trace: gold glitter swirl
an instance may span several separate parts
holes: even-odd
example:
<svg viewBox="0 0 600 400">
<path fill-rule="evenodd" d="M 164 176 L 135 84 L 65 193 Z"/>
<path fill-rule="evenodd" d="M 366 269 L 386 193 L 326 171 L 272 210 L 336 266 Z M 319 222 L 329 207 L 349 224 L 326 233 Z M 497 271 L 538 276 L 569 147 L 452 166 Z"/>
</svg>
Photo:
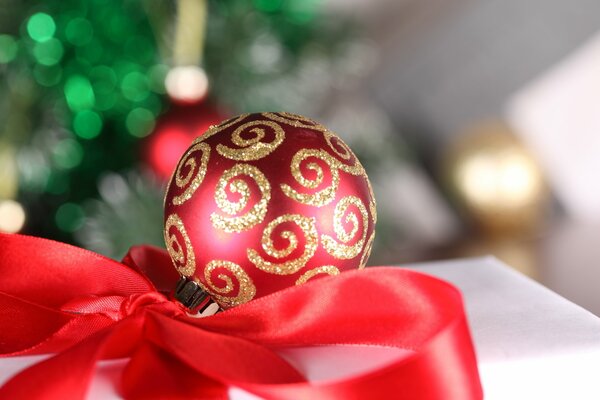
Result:
<svg viewBox="0 0 600 400">
<path fill-rule="evenodd" d="M 359 269 L 361 269 L 365 268 L 369 257 L 372 250 L 373 243 L 375 236 L 375 231 L 373 231 L 368 240 L 365 246 L 365 249 L 361 257 L 361 259 L 358 270 Z"/>
<path fill-rule="evenodd" d="M 350 259 L 356 257 L 362 249 L 365 243 L 368 226 L 368 216 L 366 208 L 361 200 L 355 196 L 348 196 L 341 199 L 334 209 L 334 229 L 336 236 L 340 243 L 330 236 L 325 234 L 321 236 L 323 246 L 329 254 L 339 259 Z M 355 206 L 358 210 L 362 219 L 362 233 L 360 239 L 353 245 L 347 245 L 357 234 L 359 227 L 359 223 L 357 215 L 353 212 L 347 213 L 350 206 Z M 352 225 L 350 232 L 347 232 L 343 224 L 344 216 L 346 214 L 345 222 Z"/>
<path fill-rule="evenodd" d="M 210 126 L 208 130 L 201 135 L 196 138 L 193 143 L 194 144 L 201 142 L 233 125 L 240 122 L 246 118 L 250 114 L 241 114 L 237 116 L 229 119 L 217 125 Z"/>
<path fill-rule="evenodd" d="M 335 167 L 339 169 L 352 175 L 359 176 L 367 176 L 364 168 L 360 162 L 359 163 L 358 159 L 354 158 L 354 163 L 353 165 L 349 165 L 342 162 L 338 160 L 335 160 L 334 163 Z"/>
<path fill-rule="evenodd" d="M 353 154 L 349 147 L 336 135 L 328 130 L 324 132 L 324 137 L 328 145 L 334 153 L 340 157 L 345 160 L 349 160 L 352 158 Z M 336 139 L 337 146 L 333 143 L 332 139 Z M 341 150 L 339 149 L 341 146 Z"/>
<path fill-rule="evenodd" d="M 210 153 L 210 146 L 205 143 L 198 143 L 189 148 L 183 157 L 173 175 L 169 187 L 175 181 L 176 186 L 181 189 L 185 188 L 184 192 L 180 195 L 173 197 L 172 202 L 175 205 L 180 205 L 191 198 L 194 193 L 203 181 L 206 174 Z M 197 158 L 191 154 L 193 154 L 199 151 L 202 153 L 198 166 Z M 187 169 L 187 174 L 183 175 L 183 169 Z"/>
<path fill-rule="evenodd" d="M 230 159 L 240 161 L 248 161 L 261 159 L 275 150 L 283 141 L 285 137 L 285 133 L 279 124 L 271 121 L 260 120 L 246 123 L 238 127 L 233 133 L 231 139 L 234 144 L 241 147 L 237 149 L 226 146 L 222 144 L 217 145 L 217 152 L 223 156 Z M 266 135 L 264 126 L 271 128 L 276 136 L 271 143 L 260 142 Z M 242 137 L 241 134 L 247 132 L 254 134 L 254 137 L 247 139 Z"/>
<path fill-rule="evenodd" d="M 280 112 L 276 113 L 270 112 L 266 112 L 262 114 L 266 118 L 298 128 L 304 128 L 316 130 L 322 132 L 328 130 L 324 126 L 320 124 L 315 121 L 300 115 L 287 112 Z"/>
<path fill-rule="evenodd" d="M 270 262 L 261 257 L 255 249 L 247 249 L 247 255 L 249 260 L 258 268 L 266 272 L 282 275 L 292 274 L 298 271 L 305 266 L 308 261 L 314 254 L 318 245 L 318 235 L 315 218 L 310 218 L 297 214 L 284 214 L 270 222 L 264 230 L 262 238 L 262 247 L 266 254 L 274 258 L 279 259 L 287 257 L 298 247 L 298 239 L 295 233 L 289 230 L 285 230 L 280 233 L 280 237 L 288 241 L 287 247 L 283 249 L 276 249 L 272 239 L 273 232 L 279 225 L 287 223 L 292 223 L 298 226 L 303 234 L 305 241 L 303 254 L 298 258 L 280 263 Z"/>
<path fill-rule="evenodd" d="M 175 267 L 182 276 L 191 276 L 195 271 L 195 255 L 188 235 L 181 219 L 177 214 L 170 214 L 165 224 L 164 235 L 167 250 Z M 177 238 L 178 233 L 183 239 L 183 246 Z M 175 229 L 176 233 L 170 234 L 171 227 Z"/>
<path fill-rule="evenodd" d="M 225 308 L 233 307 L 247 302 L 253 299 L 256 293 L 256 289 L 252 280 L 244 270 L 237 264 L 233 262 L 225 260 L 212 260 L 206 266 L 204 270 L 204 275 L 206 286 L 196 279 L 196 282 L 200 284 L 213 298 L 218 303 Z M 218 286 L 213 280 L 213 272 L 219 268 L 223 268 L 233 275 L 238 284 L 237 296 L 231 296 L 235 286 L 232 278 L 228 274 L 222 273 L 217 274 L 217 278 L 225 283 L 225 286 Z"/>
<path fill-rule="evenodd" d="M 330 149 L 339 157 L 345 161 L 355 161 L 352 165 L 345 164 L 337 159 L 335 163 L 338 168 L 353 175 L 361 175 L 365 174 L 364 169 L 349 147 L 335 134 L 325 127 L 317 122 L 297 114 L 285 112 L 274 113 L 270 112 L 261 114 L 265 117 L 275 121 L 293 126 L 297 128 L 303 128 L 315 130 L 323 133 L 325 139 Z"/>
<path fill-rule="evenodd" d="M 308 179 L 302 173 L 300 166 L 303 162 L 312 157 L 319 159 L 326 163 L 329 168 L 331 175 L 331 185 L 315 193 L 300 193 L 285 183 L 280 185 L 281 189 L 286 196 L 303 204 L 319 207 L 324 206 L 334 200 L 340 181 L 339 172 L 333 165 L 334 161 L 332 157 L 326 152 L 322 150 L 310 149 L 302 149 L 293 156 L 290 166 L 292 175 L 299 184 L 305 188 L 314 189 L 318 187 L 323 181 L 324 174 L 322 168 L 318 163 L 310 162 L 305 166 L 310 170 L 315 171 L 316 175 L 315 179 Z"/>
<path fill-rule="evenodd" d="M 210 218 L 212 223 L 215 228 L 229 232 L 241 232 L 251 228 L 263 221 L 267 211 L 267 206 L 271 198 L 271 188 L 269 182 L 265 176 L 257 167 L 247 164 L 237 164 L 230 169 L 225 171 L 217 183 L 217 187 L 215 193 L 215 201 L 219 209 L 232 217 L 229 217 L 220 215 L 215 212 L 211 214 Z M 248 212 L 241 216 L 233 216 L 247 207 L 251 192 L 247 182 L 241 179 L 233 179 L 242 175 L 246 175 L 253 179 L 260 190 L 261 198 Z M 240 193 L 240 200 L 236 202 L 232 202 L 228 198 L 226 190 L 228 188 L 233 193 Z"/>
<path fill-rule="evenodd" d="M 341 273 L 337 267 L 329 265 L 319 267 L 309 270 L 302 275 L 298 278 L 295 284 L 300 285 L 305 283 L 316 275 L 321 274 L 326 274 L 334 276 L 334 275 L 338 275 Z"/>
<path fill-rule="evenodd" d="M 365 179 L 368 187 L 370 199 L 369 200 L 369 210 L 371 214 L 373 225 L 375 225 L 377 221 L 377 215 L 376 202 L 374 192 L 370 181 L 366 175 L 365 173 Z"/>
<path fill-rule="evenodd" d="M 325 139 L 329 147 L 336 155 L 342 159 L 342 161 L 332 156 L 333 164 L 337 168 L 352 175 L 359 176 L 361 175 L 366 176 L 366 172 L 364 168 L 348 146 L 336 135 L 330 131 L 323 132 Z M 347 162 L 352 162 L 351 165 L 345 163 Z M 334 145 L 333 139 L 337 142 Z"/>
</svg>

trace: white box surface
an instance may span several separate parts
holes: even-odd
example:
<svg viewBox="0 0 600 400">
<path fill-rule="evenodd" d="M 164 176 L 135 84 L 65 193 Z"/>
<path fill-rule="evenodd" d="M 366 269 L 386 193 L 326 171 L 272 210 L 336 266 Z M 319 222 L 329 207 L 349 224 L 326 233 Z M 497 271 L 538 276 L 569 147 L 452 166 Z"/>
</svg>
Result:
<svg viewBox="0 0 600 400">
<path fill-rule="evenodd" d="M 461 289 L 465 299 L 468 317 L 478 357 L 480 372 L 486 400 L 579 399 L 600 400 L 600 319 L 587 311 L 518 273 L 491 257 L 472 259 L 427 263 L 408 266 L 414 269 L 434 275 L 453 283 Z M 309 379 L 327 379 L 366 370 L 401 355 L 397 349 L 350 346 L 335 347 L 301 348 L 287 350 L 281 354 L 304 372 Z M 124 361 L 102 362 L 89 394 L 90 399 L 118 399 L 109 379 L 124 365 Z M 0 384 L 21 369 L 43 357 L 41 356 L 0 359 Z M 255 397 L 235 388 L 230 391 L 232 399 L 257 399 Z"/>
<path fill-rule="evenodd" d="M 434 275 L 453 283 L 461 289 L 465 299 L 468 319 L 476 349 L 481 378 L 486 400 L 505 399 L 542 399 L 546 400 L 571 399 L 600 399 L 600 319 L 594 315 L 508 267 L 492 257 L 441 262 L 418 265 L 415 269 Z"/>
</svg>

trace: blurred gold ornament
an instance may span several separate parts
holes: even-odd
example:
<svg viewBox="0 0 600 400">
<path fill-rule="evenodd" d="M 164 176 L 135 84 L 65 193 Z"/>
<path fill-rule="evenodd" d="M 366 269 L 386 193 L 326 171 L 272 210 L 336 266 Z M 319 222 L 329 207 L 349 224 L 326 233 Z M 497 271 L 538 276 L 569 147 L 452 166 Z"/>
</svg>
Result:
<svg viewBox="0 0 600 400">
<path fill-rule="evenodd" d="M 531 232 L 539 227 L 548 198 L 548 193 L 540 167 L 530 153 L 507 126 L 500 122 L 488 122 L 474 126 L 455 142 L 448 153 L 445 170 L 452 190 L 463 207 L 476 224 L 486 232 L 494 234 Z"/>
<path fill-rule="evenodd" d="M 25 223 L 26 217 L 25 211 L 21 204 L 12 200 L 4 200 L 0 202 L 0 232 L 11 233 L 17 233 L 22 229 Z"/>
</svg>

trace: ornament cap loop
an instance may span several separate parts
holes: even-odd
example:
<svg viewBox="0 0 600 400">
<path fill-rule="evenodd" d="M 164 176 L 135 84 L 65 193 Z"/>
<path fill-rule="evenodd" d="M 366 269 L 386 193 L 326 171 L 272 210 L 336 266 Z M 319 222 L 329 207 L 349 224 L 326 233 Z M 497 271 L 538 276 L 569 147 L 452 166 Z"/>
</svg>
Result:
<svg viewBox="0 0 600 400">
<path fill-rule="evenodd" d="M 204 302 L 204 300 L 208 298 L 208 293 L 203 290 L 198 283 L 195 282 L 186 277 L 181 277 L 177 284 L 174 295 L 176 300 L 189 309 L 193 309 L 197 307 Z"/>
</svg>

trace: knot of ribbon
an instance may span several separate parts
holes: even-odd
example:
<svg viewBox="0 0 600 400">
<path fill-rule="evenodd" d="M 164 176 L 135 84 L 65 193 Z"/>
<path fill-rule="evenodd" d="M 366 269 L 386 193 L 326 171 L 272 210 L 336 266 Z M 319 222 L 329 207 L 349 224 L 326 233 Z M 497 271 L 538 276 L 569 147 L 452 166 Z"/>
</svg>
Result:
<svg viewBox="0 0 600 400">
<path fill-rule="evenodd" d="M 78 315 L 103 315 L 116 322 L 121 320 L 133 314 L 137 311 L 143 311 L 147 309 L 152 309 L 165 315 L 178 316 L 185 314 L 182 308 L 172 301 L 169 300 L 164 294 L 154 291 L 155 292 L 137 293 L 126 296 L 104 296 L 88 295 L 72 299 L 60 307 L 61 311 Z"/>
<path fill-rule="evenodd" d="M 0 398 L 52 399 L 57 398 L 84 399 L 99 360 L 121 358 L 128 360 L 115 384 L 120 395 L 126 398 L 186 398 L 227 399 L 227 388 L 234 386 L 267 399 L 362 399 L 397 398 L 435 400 L 481 399 L 482 395 L 473 348 L 460 294 L 452 285 L 421 273 L 394 267 L 374 267 L 316 280 L 263 297 L 212 316 L 198 319 L 189 317 L 179 305 L 168 298 L 167 294 L 179 278 L 164 251 L 148 246 L 133 247 L 121 263 L 89 251 L 44 239 L 18 235 L 0 235 L 0 357 L 51 353 L 49 357 L 11 377 L 0 389 Z M 276 352 L 280 348 L 335 345 L 364 345 L 393 347 L 411 351 L 410 355 L 387 363 L 380 367 L 344 378 L 312 382 Z"/>
</svg>

